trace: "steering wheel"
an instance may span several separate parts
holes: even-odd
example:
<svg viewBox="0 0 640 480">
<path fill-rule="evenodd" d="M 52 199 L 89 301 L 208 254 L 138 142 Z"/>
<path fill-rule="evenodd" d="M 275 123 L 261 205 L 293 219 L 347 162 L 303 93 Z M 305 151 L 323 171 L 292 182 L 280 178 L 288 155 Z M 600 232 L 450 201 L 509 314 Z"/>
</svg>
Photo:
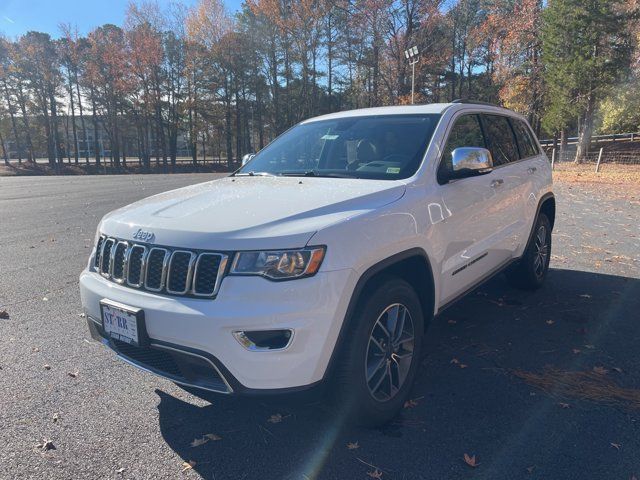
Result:
<svg viewBox="0 0 640 480">
<path fill-rule="evenodd" d="M 383 157 L 383 161 L 400 163 L 404 165 L 410 161 L 411 159 L 409 155 L 397 153 L 393 153 Z"/>
</svg>

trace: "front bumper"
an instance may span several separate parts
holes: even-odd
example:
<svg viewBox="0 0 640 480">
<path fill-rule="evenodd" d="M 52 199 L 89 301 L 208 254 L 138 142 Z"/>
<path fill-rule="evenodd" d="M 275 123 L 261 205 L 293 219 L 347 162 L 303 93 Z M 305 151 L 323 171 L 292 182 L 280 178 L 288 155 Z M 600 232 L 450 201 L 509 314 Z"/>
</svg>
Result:
<svg viewBox="0 0 640 480">
<path fill-rule="evenodd" d="M 215 300 L 165 296 L 128 288 L 106 280 L 98 274 L 87 270 L 80 277 L 81 298 L 92 336 L 99 339 L 132 364 L 180 383 L 216 391 L 240 393 L 256 393 L 304 388 L 322 380 L 335 346 L 356 280 L 354 270 L 347 269 L 319 273 L 312 277 L 286 282 L 274 282 L 258 277 L 226 277 Z M 144 352 L 125 350 L 133 347 L 105 338 L 101 325 L 100 302 L 104 298 L 144 310 L 145 324 L 152 348 Z M 249 351 L 232 336 L 234 331 L 267 330 L 272 329 L 290 329 L 295 332 L 287 349 L 270 351 Z M 178 363 L 179 376 L 166 361 L 172 360 Z M 200 374 L 200 379 L 188 375 L 193 366 Z M 202 376 L 208 367 L 211 376 L 203 384 Z M 186 369 L 182 368 L 182 361 L 197 364 Z"/>
</svg>

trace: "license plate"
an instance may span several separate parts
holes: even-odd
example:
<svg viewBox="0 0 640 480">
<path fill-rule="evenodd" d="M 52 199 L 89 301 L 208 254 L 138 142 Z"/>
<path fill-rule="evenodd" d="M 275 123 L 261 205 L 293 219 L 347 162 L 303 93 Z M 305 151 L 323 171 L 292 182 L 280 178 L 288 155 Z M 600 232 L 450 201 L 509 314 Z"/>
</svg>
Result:
<svg viewBox="0 0 640 480">
<path fill-rule="evenodd" d="M 107 336 L 136 346 L 140 346 L 140 338 L 139 329 L 142 310 L 122 305 L 103 299 L 100 303 L 101 307 L 103 327 Z"/>
</svg>

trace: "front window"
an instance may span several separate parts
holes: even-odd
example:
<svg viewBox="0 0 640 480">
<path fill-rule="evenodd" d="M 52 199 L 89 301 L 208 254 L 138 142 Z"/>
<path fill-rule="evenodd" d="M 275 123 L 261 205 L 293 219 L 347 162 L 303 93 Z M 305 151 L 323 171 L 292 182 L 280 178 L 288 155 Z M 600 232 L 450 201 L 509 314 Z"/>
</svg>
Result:
<svg viewBox="0 0 640 480">
<path fill-rule="evenodd" d="M 316 121 L 297 125 L 276 139 L 239 170 L 236 175 L 318 176 L 375 179 L 400 179 L 412 176 L 419 167 L 440 116 L 436 114 L 411 114 L 407 115 L 386 115 L 355 117 Z"/>
</svg>

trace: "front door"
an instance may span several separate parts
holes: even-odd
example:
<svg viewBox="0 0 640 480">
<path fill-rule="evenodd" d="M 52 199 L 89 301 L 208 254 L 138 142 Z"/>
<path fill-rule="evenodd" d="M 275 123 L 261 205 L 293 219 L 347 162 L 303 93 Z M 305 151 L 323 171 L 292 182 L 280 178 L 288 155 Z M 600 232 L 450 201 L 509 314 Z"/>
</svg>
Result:
<svg viewBox="0 0 640 480">
<path fill-rule="evenodd" d="M 506 179 L 502 175 L 499 168 L 488 174 L 446 181 L 446 171 L 451 168 L 451 152 L 458 147 L 487 147 L 478 114 L 465 114 L 456 119 L 449 133 L 438 172 L 440 192 L 441 221 L 435 222 L 434 229 L 438 238 L 436 243 L 442 247 L 440 267 L 441 287 L 440 292 L 439 305 L 444 305 L 469 289 L 485 276 L 503 265 L 508 261 L 510 255 L 502 246 L 504 232 L 501 228 L 505 216 L 513 206 L 509 202 L 505 190 Z M 433 205 L 428 211 L 432 217 Z"/>
</svg>

